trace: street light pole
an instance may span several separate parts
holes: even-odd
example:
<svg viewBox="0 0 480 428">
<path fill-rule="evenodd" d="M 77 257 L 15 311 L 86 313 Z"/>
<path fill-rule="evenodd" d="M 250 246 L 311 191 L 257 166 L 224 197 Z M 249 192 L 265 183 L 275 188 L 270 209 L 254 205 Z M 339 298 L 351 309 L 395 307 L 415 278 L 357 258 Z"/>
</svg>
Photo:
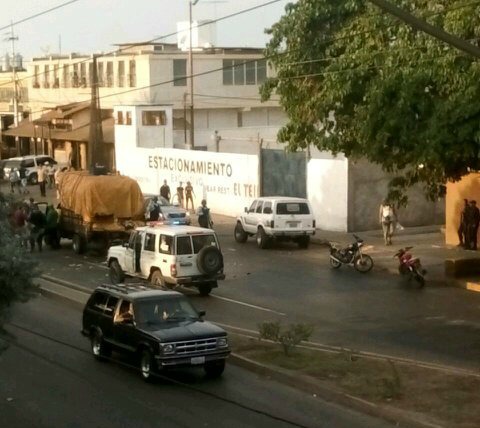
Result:
<svg viewBox="0 0 480 428">
<path fill-rule="evenodd" d="M 198 3 L 199 0 L 189 0 L 189 72 L 190 76 L 189 80 L 190 92 L 190 136 L 189 140 L 188 149 L 192 150 L 194 147 L 194 95 L 193 72 L 193 63 L 192 40 L 192 24 L 193 26 L 192 17 L 192 9 L 194 5 Z"/>
</svg>

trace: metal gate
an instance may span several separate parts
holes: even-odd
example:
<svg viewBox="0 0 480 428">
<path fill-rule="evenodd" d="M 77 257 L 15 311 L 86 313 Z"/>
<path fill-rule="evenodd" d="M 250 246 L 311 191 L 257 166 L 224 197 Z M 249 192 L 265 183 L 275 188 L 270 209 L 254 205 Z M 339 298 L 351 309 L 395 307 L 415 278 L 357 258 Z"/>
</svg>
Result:
<svg viewBox="0 0 480 428">
<path fill-rule="evenodd" d="M 302 152 L 289 153 L 281 150 L 262 149 L 261 154 L 261 179 L 262 189 L 261 196 L 289 196 L 307 198 L 306 168 L 306 154 Z"/>
</svg>

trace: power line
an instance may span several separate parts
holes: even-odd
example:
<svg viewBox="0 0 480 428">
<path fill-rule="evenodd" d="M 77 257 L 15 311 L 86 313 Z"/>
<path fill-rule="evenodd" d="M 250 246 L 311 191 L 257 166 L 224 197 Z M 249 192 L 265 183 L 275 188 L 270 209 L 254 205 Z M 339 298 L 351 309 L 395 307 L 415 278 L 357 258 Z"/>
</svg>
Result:
<svg viewBox="0 0 480 428">
<path fill-rule="evenodd" d="M 181 387 L 235 406 L 286 424 L 300 428 L 310 428 L 306 426 L 275 415 L 239 402 L 239 401 L 221 396 L 212 392 L 206 391 L 196 387 L 160 374 L 161 373 L 151 373 L 155 378 L 173 383 Z M 64 346 L 81 353 L 91 355 L 91 353 L 77 346 L 54 338 L 14 323 L 8 323 L 13 327 L 35 336 L 39 337 L 57 344 Z M 64 365 L 59 365 L 57 361 L 53 361 L 24 345 L 16 343 L 16 342 L 7 338 L 3 338 L 8 343 L 47 361 L 64 369 Z M 108 360 L 125 367 L 139 372 L 141 369 L 138 367 L 120 360 L 109 357 Z"/>
<path fill-rule="evenodd" d="M 81 0 L 71 0 L 69 1 L 61 4 L 51 8 L 35 14 L 28 17 L 12 23 L 2 27 L 0 27 L 0 31 L 2 31 L 13 26 L 20 24 L 41 16 L 74 3 L 79 1 Z"/>
</svg>

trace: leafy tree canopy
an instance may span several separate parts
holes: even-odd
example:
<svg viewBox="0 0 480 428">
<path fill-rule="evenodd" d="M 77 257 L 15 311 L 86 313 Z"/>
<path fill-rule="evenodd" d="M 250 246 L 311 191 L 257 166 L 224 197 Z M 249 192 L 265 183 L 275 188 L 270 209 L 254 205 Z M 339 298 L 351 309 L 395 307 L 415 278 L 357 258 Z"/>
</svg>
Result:
<svg viewBox="0 0 480 428">
<path fill-rule="evenodd" d="M 445 180 L 457 180 L 469 171 L 479 169 L 480 119 L 480 61 L 422 32 L 415 30 L 374 6 L 367 0 L 301 0 L 287 6 L 285 15 L 267 31 L 272 36 L 265 53 L 276 70 L 276 77 L 268 79 L 261 89 L 263 100 L 275 93 L 279 94 L 281 103 L 290 120 L 279 132 L 279 140 L 288 144 L 288 149 L 294 151 L 312 145 L 355 159 L 363 157 L 381 166 L 396 177 L 391 183 L 391 196 L 402 202 L 405 189 L 416 183 L 424 184 L 427 195 L 433 198 L 443 193 Z M 477 44 L 480 36 L 480 1 L 458 0 L 389 0 L 394 4 L 463 39 Z"/>
<path fill-rule="evenodd" d="M 33 279 L 36 274 L 36 264 L 32 258 L 20 244 L 20 239 L 15 234 L 10 223 L 10 216 L 15 205 L 11 199 L 6 197 L 0 193 L 0 351 L 4 348 L 6 343 L 1 341 L 1 337 L 6 335 L 3 326 L 9 315 L 10 309 L 15 302 L 24 302 L 38 293 L 38 287 L 33 284 Z"/>
</svg>

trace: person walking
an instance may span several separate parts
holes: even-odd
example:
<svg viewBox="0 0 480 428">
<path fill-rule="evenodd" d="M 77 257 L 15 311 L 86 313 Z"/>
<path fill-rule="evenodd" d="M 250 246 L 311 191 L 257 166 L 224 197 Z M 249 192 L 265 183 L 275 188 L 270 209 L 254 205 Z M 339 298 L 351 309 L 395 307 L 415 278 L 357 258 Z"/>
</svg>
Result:
<svg viewBox="0 0 480 428">
<path fill-rule="evenodd" d="M 20 194 L 20 176 L 18 170 L 18 168 L 15 168 L 11 170 L 9 177 L 11 192 L 12 194 L 15 193 L 14 189 L 17 188 L 17 189 Z"/>
<path fill-rule="evenodd" d="M 185 188 L 185 202 L 186 204 L 185 209 L 188 210 L 189 202 L 190 200 L 191 204 L 191 209 L 193 212 L 194 208 L 193 195 L 195 195 L 195 193 L 192 186 L 190 181 L 187 181 L 187 184 Z"/>
<path fill-rule="evenodd" d="M 197 209 L 198 222 L 200 227 L 205 228 L 212 228 L 213 226 L 213 222 L 211 218 L 210 211 L 210 210 L 207 206 L 206 200 L 204 198 L 201 202 L 201 204 Z"/>
<path fill-rule="evenodd" d="M 46 169 L 45 165 L 42 164 L 38 166 L 37 171 L 37 180 L 39 184 L 41 195 L 42 197 L 46 197 L 46 181 L 45 183 L 46 177 Z"/>
<path fill-rule="evenodd" d="M 26 169 L 21 167 L 19 170 L 20 184 L 20 193 L 26 194 L 30 193 L 29 192 L 27 188 L 27 184 Z"/>
<path fill-rule="evenodd" d="M 46 214 L 45 235 L 45 242 L 50 245 L 52 249 L 60 249 L 60 237 L 58 231 L 59 214 L 52 203 L 47 206 Z"/>
<path fill-rule="evenodd" d="M 161 196 L 167 200 L 169 203 L 170 201 L 171 195 L 170 188 L 167 183 L 167 180 L 164 180 L 164 184 L 161 186 L 160 191 L 160 196 Z"/>
<path fill-rule="evenodd" d="M 39 251 L 42 252 L 42 242 L 44 234 L 46 224 L 46 220 L 45 216 L 36 205 L 31 212 L 28 221 L 31 225 L 30 238 L 29 236 L 30 248 L 30 252 L 33 252 L 35 247 L 35 243 L 37 243 Z"/>
<path fill-rule="evenodd" d="M 465 248 L 472 250 L 477 250 L 477 240 L 478 230 L 480 222 L 480 211 L 476 205 L 476 201 L 472 199 L 469 203 L 469 208 L 465 214 L 465 221 L 466 235 Z"/>
<path fill-rule="evenodd" d="M 55 165 L 50 165 L 49 161 L 45 162 L 46 170 L 46 176 L 48 184 L 48 188 L 51 189 L 53 188 L 55 179 L 54 178 L 56 170 L 54 166 Z"/>
<path fill-rule="evenodd" d="M 182 182 L 180 182 L 178 187 L 177 188 L 177 198 L 179 206 L 183 208 L 184 206 L 184 188 L 182 184 Z"/>
<path fill-rule="evenodd" d="M 379 222 L 381 225 L 383 232 L 384 241 L 385 245 L 392 245 L 392 237 L 396 227 L 397 217 L 395 209 L 393 205 L 386 198 L 380 206 L 379 213 Z"/>
<path fill-rule="evenodd" d="M 458 233 L 459 241 L 458 247 L 465 247 L 467 240 L 467 234 L 466 221 L 467 213 L 470 208 L 469 204 L 468 199 L 464 199 L 464 205 L 463 209 L 460 214 L 460 222 L 459 227 L 457 233 Z"/>
</svg>

